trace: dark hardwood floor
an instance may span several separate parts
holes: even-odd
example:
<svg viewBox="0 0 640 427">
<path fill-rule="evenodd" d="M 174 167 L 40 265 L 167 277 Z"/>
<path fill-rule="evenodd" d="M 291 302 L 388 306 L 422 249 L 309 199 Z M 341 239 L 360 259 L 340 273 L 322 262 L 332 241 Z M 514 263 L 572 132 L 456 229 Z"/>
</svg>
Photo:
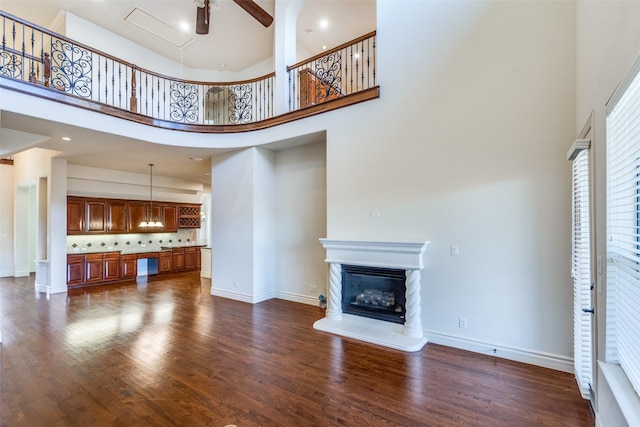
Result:
<svg viewBox="0 0 640 427">
<path fill-rule="evenodd" d="M 594 420 L 587 403 L 581 398 L 572 375 L 551 370 L 431 344 L 417 353 L 406 353 L 334 336 L 312 329 L 313 322 L 325 314 L 320 308 L 276 299 L 253 305 L 210 296 L 210 281 L 190 272 L 159 279 L 153 277 L 146 286 L 132 283 L 71 290 L 68 295 L 52 295 L 50 299 L 34 292 L 33 278 L 0 278 L 1 384 L 0 426 L 17 426 L 323 426 L 594 426 Z"/>
</svg>

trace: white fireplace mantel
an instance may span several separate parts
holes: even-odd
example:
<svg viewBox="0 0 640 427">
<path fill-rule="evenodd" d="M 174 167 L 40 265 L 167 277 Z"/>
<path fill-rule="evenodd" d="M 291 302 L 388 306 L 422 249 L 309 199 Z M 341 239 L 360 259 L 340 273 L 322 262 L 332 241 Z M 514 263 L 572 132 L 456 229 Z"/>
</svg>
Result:
<svg viewBox="0 0 640 427">
<path fill-rule="evenodd" d="M 315 322 L 314 328 L 320 330 L 372 343 L 405 351 L 418 351 L 428 342 L 423 335 L 421 320 L 421 271 L 424 267 L 423 255 L 430 242 L 387 242 L 319 239 L 327 253 L 325 261 L 330 264 L 330 288 L 327 300 L 328 304 L 326 317 Z M 342 313 L 342 264 L 399 269 L 406 269 L 406 284 L 405 321 L 404 325 Z"/>
</svg>

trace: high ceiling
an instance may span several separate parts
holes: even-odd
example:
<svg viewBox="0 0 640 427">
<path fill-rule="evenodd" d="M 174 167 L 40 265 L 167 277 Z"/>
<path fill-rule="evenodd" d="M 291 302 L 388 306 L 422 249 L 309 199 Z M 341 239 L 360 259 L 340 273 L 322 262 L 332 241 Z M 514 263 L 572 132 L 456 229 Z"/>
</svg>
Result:
<svg viewBox="0 0 640 427">
<path fill-rule="evenodd" d="M 273 56 L 273 37 L 275 24 L 266 29 L 231 0 L 220 0 L 220 8 L 212 10 L 209 35 L 195 35 L 196 4 L 191 0 L 0 0 L 2 10 L 43 27 L 50 27 L 61 11 L 67 11 L 189 67 L 225 71 L 239 71 Z M 41 121 L 4 112 L 0 116 L 0 156 L 13 151 L 8 141 L 27 147 L 31 144 L 62 151 L 61 155 L 72 164 L 115 169 L 132 172 L 147 173 L 150 160 L 156 164 L 155 174 L 207 183 L 210 164 L 208 158 L 214 151 L 210 149 L 167 147 L 152 150 L 155 158 L 149 159 L 149 143 L 100 133 L 94 131 Z M 331 48 L 376 29 L 375 0 L 306 0 L 297 20 L 297 40 L 299 48 L 310 56 L 322 52 L 324 46 Z M 136 7 L 178 29 L 183 22 L 191 26 L 185 33 L 193 40 L 180 49 L 137 27 L 122 20 Z M 274 17 L 274 0 L 257 0 L 258 4 Z M 322 136 L 314 135 L 298 141 L 286 141 L 282 146 L 309 143 Z M 73 134 L 73 144 L 60 143 L 60 136 Z M 202 162 L 191 158 L 204 158 Z"/>
</svg>

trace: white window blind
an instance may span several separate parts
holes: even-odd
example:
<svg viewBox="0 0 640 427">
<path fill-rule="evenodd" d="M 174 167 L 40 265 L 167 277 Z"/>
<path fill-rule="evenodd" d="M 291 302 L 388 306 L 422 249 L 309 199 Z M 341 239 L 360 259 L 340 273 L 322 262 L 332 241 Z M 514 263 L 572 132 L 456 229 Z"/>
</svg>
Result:
<svg viewBox="0 0 640 427">
<path fill-rule="evenodd" d="M 607 338 L 607 362 L 619 362 L 637 393 L 640 391 L 640 76 L 637 72 L 620 93 L 614 105 L 610 105 L 607 120 L 607 140 L 606 144 L 607 162 L 607 302 L 606 326 Z"/>
<path fill-rule="evenodd" d="M 592 314 L 588 310 L 592 309 L 591 293 L 590 218 L 589 173 L 589 151 L 585 147 L 573 158 L 572 167 L 572 270 L 574 297 L 574 367 L 576 378 L 583 398 L 589 398 L 592 381 Z"/>
</svg>

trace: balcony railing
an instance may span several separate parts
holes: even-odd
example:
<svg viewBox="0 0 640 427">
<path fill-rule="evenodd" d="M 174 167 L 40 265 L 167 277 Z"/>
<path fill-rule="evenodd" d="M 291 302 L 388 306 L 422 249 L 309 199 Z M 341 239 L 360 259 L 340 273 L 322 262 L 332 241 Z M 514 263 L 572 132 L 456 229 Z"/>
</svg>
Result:
<svg viewBox="0 0 640 427">
<path fill-rule="evenodd" d="M 291 111 L 320 104 L 361 91 L 372 88 L 376 86 L 376 70 L 375 66 L 376 44 L 376 32 L 368 34 L 287 68 L 289 75 L 289 107 Z"/>
<path fill-rule="evenodd" d="M 84 104 L 88 109 L 95 103 L 106 106 L 111 110 L 132 113 L 145 119 L 140 121 L 159 126 L 176 127 L 188 130 L 196 130 L 190 125 L 206 125 L 244 128 L 253 123 L 270 123 L 264 126 L 273 125 L 278 120 L 274 115 L 275 73 L 249 80 L 233 82 L 201 82 L 173 78 L 147 70 L 0 11 L 2 44 L 0 48 L 0 76 L 34 85 L 90 102 Z M 292 112 L 376 88 L 375 55 L 375 32 L 374 32 L 288 68 L 289 81 L 289 108 Z M 333 105 L 342 106 L 365 100 L 361 97 L 351 97 L 349 101 Z M 377 97 L 377 90 L 368 98 Z M 322 111 L 316 108 L 312 114 Z"/>
</svg>

